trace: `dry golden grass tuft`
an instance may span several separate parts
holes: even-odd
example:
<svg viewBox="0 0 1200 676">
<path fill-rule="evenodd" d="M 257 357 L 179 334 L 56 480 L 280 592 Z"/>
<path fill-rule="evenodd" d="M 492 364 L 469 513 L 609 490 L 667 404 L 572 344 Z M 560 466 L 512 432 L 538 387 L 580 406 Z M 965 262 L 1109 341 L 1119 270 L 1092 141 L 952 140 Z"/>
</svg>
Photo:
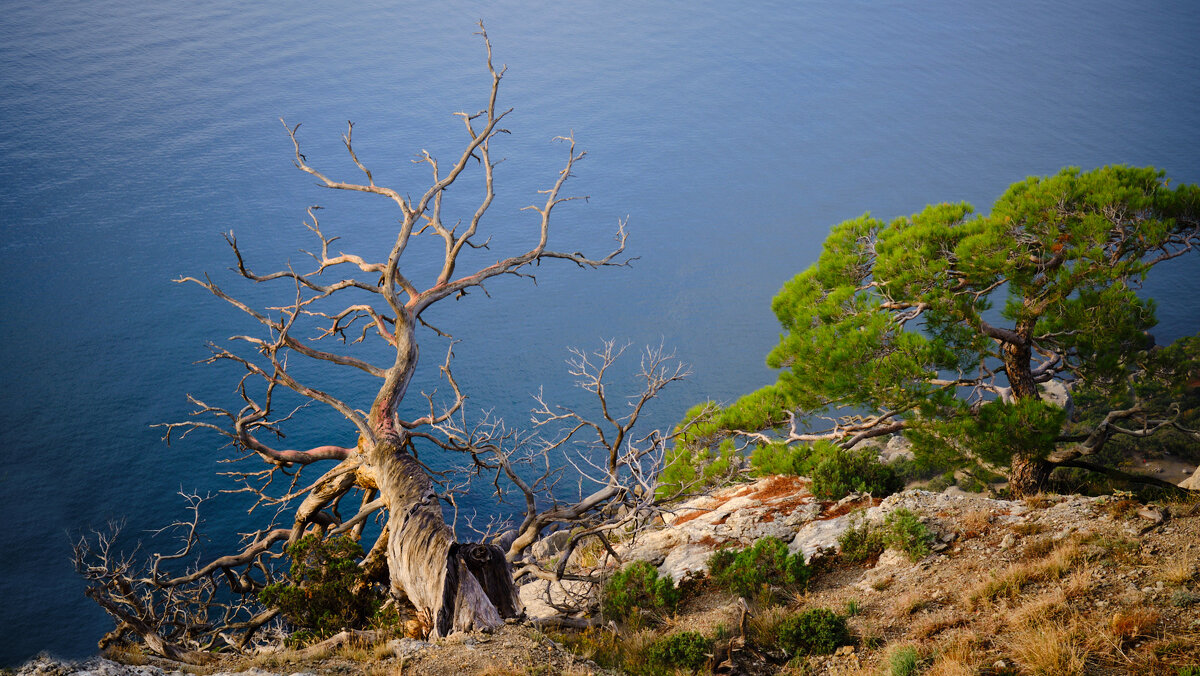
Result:
<svg viewBox="0 0 1200 676">
<path fill-rule="evenodd" d="M 915 590 L 904 593 L 895 600 L 891 610 L 891 614 L 896 617 L 903 617 L 915 614 L 929 607 L 933 604 L 933 600 L 929 598 L 928 593 L 921 590 Z"/>
<path fill-rule="evenodd" d="M 1033 521 L 1028 521 L 1015 524 L 1009 529 L 1015 533 L 1022 536 L 1030 536 L 1043 533 L 1047 530 L 1047 526 L 1041 522 Z"/>
<path fill-rule="evenodd" d="M 908 635 L 915 639 L 927 639 L 951 629 L 965 625 L 969 622 L 969 618 L 956 609 L 951 608 L 942 610 L 925 617 L 914 623 Z"/>
<path fill-rule="evenodd" d="M 1118 499 L 1106 503 L 1103 510 L 1110 516 L 1115 519 L 1125 520 L 1135 518 L 1142 505 L 1138 501 L 1129 499 Z"/>
<path fill-rule="evenodd" d="M 1044 493 L 1040 493 L 1032 496 L 1027 496 L 1022 499 L 1025 505 L 1031 509 L 1043 509 L 1057 503 L 1057 500 L 1053 497 Z"/>
<path fill-rule="evenodd" d="M 927 671 L 923 672 L 927 676 L 974 676 L 979 673 L 988 656 L 981 646 L 979 637 L 972 633 L 967 633 L 958 636 L 940 646 L 936 653 L 933 663 Z"/>
<path fill-rule="evenodd" d="M 985 534 L 990 530 L 993 515 L 990 509 L 976 509 L 964 513 L 958 520 L 958 529 L 960 537 L 967 539 Z"/>
<path fill-rule="evenodd" d="M 1043 557 L 1052 551 L 1055 547 L 1055 543 L 1052 538 L 1046 537 L 1042 537 L 1033 539 L 1027 542 L 1022 550 L 1022 555 L 1028 559 L 1039 558 Z"/>
<path fill-rule="evenodd" d="M 1037 676 L 1070 676 L 1085 673 L 1087 651 L 1079 632 L 1073 624 L 1067 626 L 1053 621 L 1025 625 L 1007 637 L 1006 646 L 1009 652 L 1025 670 Z"/>
<path fill-rule="evenodd" d="M 750 616 L 748 623 L 748 632 L 750 640 L 760 642 L 773 642 L 774 638 L 778 633 L 778 628 L 781 623 L 794 613 L 784 606 L 771 606 L 760 609 Z"/>
<path fill-rule="evenodd" d="M 1115 637 L 1124 642 L 1138 637 L 1149 636 L 1150 632 L 1159 621 L 1161 616 L 1158 610 L 1146 607 L 1135 607 L 1117 611 L 1110 620 L 1109 632 Z"/>
<path fill-rule="evenodd" d="M 1173 585 L 1182 585 L 1190 581 L 1195 577 L 1196 569 L 1196 565 L 1193 561 L 1186 559 L 1181 559 L 1164 565 L 1162 572 L 1162 579 L 1165 583 Z"/>
</svg>

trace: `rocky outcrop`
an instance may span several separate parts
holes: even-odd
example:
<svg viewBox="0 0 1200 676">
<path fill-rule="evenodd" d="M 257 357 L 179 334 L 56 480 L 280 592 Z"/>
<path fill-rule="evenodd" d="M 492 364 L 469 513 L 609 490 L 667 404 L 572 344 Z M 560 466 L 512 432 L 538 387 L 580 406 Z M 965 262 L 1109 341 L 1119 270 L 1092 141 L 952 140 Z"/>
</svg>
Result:
<svg viewBox="0 0 1200 676">
<path fill-rule="evenodd" d="M 1191 490 L 1200 490 L 1200 467 L 1198 467 L 1191 477 L 1188 478 L 1178 484 L 1180 487 Z"/>
</svg>

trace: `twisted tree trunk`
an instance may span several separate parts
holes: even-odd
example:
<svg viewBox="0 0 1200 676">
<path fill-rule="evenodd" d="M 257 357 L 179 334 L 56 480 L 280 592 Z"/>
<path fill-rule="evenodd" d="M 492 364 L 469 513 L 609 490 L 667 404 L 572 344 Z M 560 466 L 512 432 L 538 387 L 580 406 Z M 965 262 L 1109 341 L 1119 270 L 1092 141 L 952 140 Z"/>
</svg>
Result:
<svg viewBox="0 0 1200 676">
<path fill-rule="evenodd" d="M 393 339 L 398 354 L 372 407 L 369 420 L 377 439 L 364 450 L 371 474 L 388 511 L 386 552 L 391 592 L 394 597 L 406 597 L 416 608 L 430 636 L 445 636 L 458 631 L 487 630 L 502 624 L 505 617 L 517 617 L 523 610 L 512 579 L 512 570 L 500 549 L 489 545 L 457 542 L 452 529 L 446 524 L 433 484 L 422 465 L 405 450 L 408 431 L 397 424 L 396 409 L 405 394 L 417 362 L 418 352 L 411 321 L 398 321 Z"/>
</svg>

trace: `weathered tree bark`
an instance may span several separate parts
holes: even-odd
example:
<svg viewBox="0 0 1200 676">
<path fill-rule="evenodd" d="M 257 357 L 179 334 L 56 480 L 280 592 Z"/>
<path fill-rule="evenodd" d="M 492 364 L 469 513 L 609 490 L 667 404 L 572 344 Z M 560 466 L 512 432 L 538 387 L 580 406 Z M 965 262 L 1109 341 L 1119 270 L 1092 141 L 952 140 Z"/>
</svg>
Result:
<svg viewBox="0 0 1200 676">
<path fill-rule="evenodd" d="M 432 636 L 445 636 L 453 632 L 495 628 L 505 617 L 517 617 L 523 609 L 512 581 L 512 573 L 504 557 L 478 557 L 477 548 L 487 549 L 485 545 L 458 544 L 443 518 L 440 504 L 430 480 L 418 462 L 402 450 L 398 439 L 394 437 L 375 445 L 370 454 L 381 493 L 388 505 L 388 564 L 393 595 L 407 597 L 417 609 Z M 480 583 L 481 578 L 488 582 L 488 591 Z"/>
</svg>

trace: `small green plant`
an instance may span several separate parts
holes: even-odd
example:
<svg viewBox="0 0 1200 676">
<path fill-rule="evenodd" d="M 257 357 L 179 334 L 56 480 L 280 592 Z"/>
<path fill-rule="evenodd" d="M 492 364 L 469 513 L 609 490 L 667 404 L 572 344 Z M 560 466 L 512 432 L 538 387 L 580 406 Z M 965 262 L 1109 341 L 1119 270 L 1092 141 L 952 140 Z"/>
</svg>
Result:
<svg viewBox="0 0 1200 676">
<path fill-rule="evenodd" d="M 884 546 L 882 535 L 865 520 L 861 518 L 856 521 L 852 516 L 848 527 L 838 539 L 842 558 L 848 561 L 858 563 L 876 558 L 882 553 Z"/>
<path fill-rule="evenodd" d="M 710 575 L 717 585 L 740 596 L 752 596 L 773 587 L 801 587 L 806 585 L 812 573 L 811 568 L 806 564 L 802 553 L 789 555 L 786 543 L 773 536 L 759 539 L 752 547 L 744 550 L 725 549 L 715 552 L 708 561 Z"/>
<path fill-rule="evenodd" d="M 778 626 L 778 646 L 790 655 L 829 654 L 850 641 L 850 636 L 844 617 L 824 608 L 816 608 L 784 619 Z"/>
<path fill-rule="evenodd" d="M 845 615 L 848 617 L 854 617 L 860 614 L 862 611 L 860 604 L 856 599 L 848 599 L 845 604 Z"/>
<path fill-rule="evenodd" d="M 626 622 L 637 619 L 652 619 L 655 613 L 670 614 L 674 613 L 682 599 L 682 592 L 669 577 L 659 578 L 657 568 L 645 561 L 637 561 L 612 575 L 606 584 L 602 601 L 602 614 L 606 617 Z"/>
<path fill-rule="evenodd" d="M 289 581 L 267 585 L 257 596 L 264 605 L 279 608 L 290 624 L 298 629 L 288 638 L 293 645 L 327 637 L 345 628 L 360 628 L 373 624 L 380 627 L 398 621 L 398 615 L 383 610 L 385 596 L 382 590 L 367 581 L 356 560 L 364 554 L 358 543 L 346 537 L 323 539 L 315 535 L 308 535 L 288 547 L 286 551 L 292 562 Z"/>
<path fill-rule="evenodd" d="M 647 671 L 651 673 L 664 672 L 670 668 L 686 669 L 695 673 L 705 666 L 712 651 L 713 641 L 696 632 L 687 632 L 670 634 L 655 641 L 649 648 L 646 655 Z"/>
<path fill-rule="evenodd" d="M 1200 602 L 1200 595 L 1186 589 L 1178 589 L 1171 594 L 1170 601 L 1173 606 L 1182 608 L 1190 606 Z"/>
<path fill-rule="evenodd" d="M 886 516 L 883 526 L 883 541 L 885 546 L 904 551 L 914 562 L 928 555 L 934 542 L 934 536 L 916 514 L 906 509 L 900 508 Z"/>
<path fill-rule="evenodd" d="M 934 541 L 934 535 L 920 520 L 916 514 L 909 510 L 902 508 L 888 514 L 881 526 L 875 526 L 863 519 L 857 522 L 852 521 L 848 528 L 838 539 L 842 558 L 852 562 L 860 562 L 876 558 L 886 548 L 893 548 L 905 552 L 914 562 L 929 554 Z"/>
<path fill-rule="evenodd" d="M 1190 665 L 1186 666 L 1182 666 L 1177 668 L 1176 676 L 1200 676 L 1200 665 Z"/>
<path fill-rule="evenodd" d="M 856 451 L 845 450 L 833 444 L 819 442 L 814 444 L 812 454 L 805 463 L 805 473 L 812 479 L 811 489 L 814 495 L 821 499 L 836 500 L 854 492 L 868 492 L 877 497 L 885 497 L 903 488 L 902 481 L 891 467 L 880 462 L 872 450 Z"/>
<path fill-rule="evenodd" d="M 920 655 L 915 647 L 911 646 L 905 646 L 892 653 L 889 659 L 889 668 L 891 676 L 913 676 L 918 673 L 921 663 Z"/>
</svg>

